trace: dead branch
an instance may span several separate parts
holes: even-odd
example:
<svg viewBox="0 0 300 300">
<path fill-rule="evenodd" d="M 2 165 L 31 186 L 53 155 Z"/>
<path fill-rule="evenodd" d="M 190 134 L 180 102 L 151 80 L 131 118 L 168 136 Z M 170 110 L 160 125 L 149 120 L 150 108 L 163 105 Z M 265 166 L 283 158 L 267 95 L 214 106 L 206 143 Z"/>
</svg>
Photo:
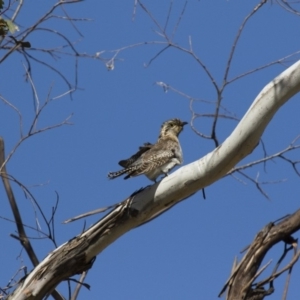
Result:
<svg viewBox="0 0 300 300">
<path fill-rule="evenodd" d="M 109 244 L 113 242 L 116 237 L 112 239 L 110 238 L 113 231 L 117 231 L 117 235 L 121 235 L 131 227 L 138 223 L 136 217 L 136 211 L 130 207 L 130 206 L 135 195 L 132 195 L 121 204 L 114 210 L 82 234 L 72 239 L 58 248 L 48 255 L 38 267 L 22 281 L 22 283 L 7 299 L 41 299 L 60 282 L 75 274 L 79 274 L 86 271 L 91 268 L 95 259 L 92 249 L 99 240 L 108 239 Z M 21 292 L 26 285 L 26 293 Z"/>
<path fill-rule="evenodd" d="M 22 218 L 11 187 L 8 178 L 6 170 L 5 162 L 4 143 L 3 139 L 0 136 L 0 165 L 2 166 L 0 175 L 2 179 L 3 183 L 11 208 L 16 224 L 18 232 L 18 239 L 26 251 L 30 259 L 34 266 L 38 266 L 39 262 L 34 250 L 29 239 L 28 238 L 24 228 Z M 62 300 L 63 298 L 58 292 L 54 290 L 52 296 L 57 300 Z"/>
<path fill-rule="evenodd" d="M 300 15 L 300 11 L 292 7 L 293 4 L 297 4 L 297 1 L 290 1 L 290 4 L 288 0 L 276 0 L 277 3 L 284 9 L 288 12 L 299 16 Z"/>
<path fill-rule="evenodd" d="M 220 116 L 228 119 L 232 119 L 221 113 L 220 112 L 223 95 L 226 87 L 237 80 L 266 68 L 270 67 L 276 64 L 282 64 L 292 57 L 299 54 L 300 52 L 297 51 L 284 57 L 240 74 L 231 79 L 228 78 L 237 46 L 241 36 L 246 26 L 255 15 L 268 1 L 266 0 L 260 0 L 258 3 L 243 20 L 239 28 L 232 44 L 224 71 L 223 82 L 218 84 L 210 69 L 206 65 L 206 64 L 194 51 L 192 45 L 192 37 L 189 35 L 189 48 L 184 47 L 173 42 L 175 34 L 177 30 L 181 20 L 184 16 L 186 6 L 188 2 L 185 2 L 182 10 L 173 29 L 171 34 L 168 34 L 167 29 L 169 25 L 169 21 L 173 6 L 173 2 L 171 0 L 166 19 L 165 24 L 160 24 L 155 16 L 141 0 L 134 1 L 133 18 L 135 17 L 138 5 L 142 9 L 155 25 L 157 29 L 155 33 L 165 41 L 154 41 L 137 43 L 114 50 L 109 51 L 113 53 L 113 58 L 106 58 L 106 66 L 109 70 L 113 70 L 115 66 L 115 60 L 120 53 L 128 49 L 148 45 L 161 45 L 162 47 L 149 61 L 145 66 L 149 66 L 154 61 L 164 52 L 170 48 L 174 48 L 192 57 L 197 64 L 198 63 L 214 87 L 216 94 L 216 100 L 213 101 L 214 105 L 214 112 L 210 114 L 195 113 L 192 109 L 192 124 L 195 118 L 208 117 L 212 119 L 212 128 L 210 134 L 201 133 L 195 126 L 192 127 L 196 134 L 213 141 L 217 148 L 220 144 L 217 133 L 217 123 Z M 169 90 L 169 86 L 163 83 L 156 83 L 162 86 L 165 92 Z M 290 5 L 287 1 L 277 0 L 287 7 Z M 97 53 L 101 55 L 108 51 L 101 51 Z M 183 92 L 176 91 L 184 97 L 186 97 Z"/>
<path fill-rule="evenodd" d="M 99 60 L 103 59 L 96 54 L 91 54 L 78 52 L 75 46 L 76 42 L 71 41 L 66 34 L 57 31 L 47 27 L 47 21 L 48 21 L 54 18 L 63 22 L 69 22 L 78 35 L 82 38 L 82 35 L 79 30 L 75 25 L 74 22 L 79 21 L 90 21 L 89 19 L 83 18 L 72 18 L 66 11 L 65 6 L 71 4 L 76 4 L 83 1 L 81 0 L 59 0 L 58 2 L 50 6 L 50 8 L 37 20 L 30 26 L 19 32 L 14 33 L 14 36 L 6 37 L 2 37 L 0 42 L 2 50 L 5 50 L 3 55 L 0 59 L 0 64 L 8 58 L 12 53 L 17 53 L 23 56 L 26 62 L 28 72 L 26 73 L 32 74 L 33 70 L 31 64 L 36 63 L 43 66 L 57 74 L 67 86 L 69 90 L 73 92 L 78 89 L 78 59 L 83 58 L 90 58 Z M 73 80 L 66 77 L 63 72 L 58 67 L 46 62 L 46 59 L 38 59 L 33 52 L 37 52 L 49 54 L 52 58 L 56 59 L 60 58 L 59 55 L 66 55 L 74 58 L 74 76 Z M 48 32 L 51 36 L 56 38 L 64 43 L 64 45 L 60 45 L 49 49 L 34 47 L 32 49 L 29 42 L 31 34 L 38 31 Z M 17 1 L 19 3 L 11 8 L 12 12 L 11 22 L 13 22 L 21 12 L 25 1 Z M 56 13 L 59 8 L 63 11 L 64 16 L 57 15 Z M 72 99 L 72 93 L 69 93 L 69 94 Z M 66 49 L 66 51 L 61 51 L 61 49 Z M 24 47 L 25 44 L 30 46 Z"/>
<path fill-rule="evenodd" d="M 249 181 L 253 183 L 262 195 L 268 199 L 269 199 L 268 195 L 267 194 L 262 187 L 263 186 L 261 185 L 275 183 L 270 181 L 266 182 L 262 182 L 258 180 L 258 176 L 257 178 L 253 178 L 245 173 L 244 169 L 245 170 L 259 164 L 264 164 L 277 158 L 281 159 L 285 161 L 292 166 L 296 174 L 296 175 L 300 176 L 300 172 L 297 167 L 300 163 L 300 161 L 298 160 L 293 160 L 288 158 L 285 154 L 286 154 L 292 151 L 298 150 L 300 147 L 300 145 L 299 145 L 295 143 L 299 140 L 300 136 L 298 135 L 291 143 L 290 145 L 278 152 L 271 155 L 266 155 L 266 152 L 264 158 L 253 161 L 244 165 L 234 167 L 234 168 L 227 173 L 227 175 L 234 175 L 236 172 L 240 174 L 244 177 Z M 286 181 L 282 179 L 277 181 L 278 182 L 276 183 Z M 236 179 L 240 181 L 236 176 L 232 176 Z"/>
<path fill-rule="evenodd" d="M 4 163 L 5 159 L 4 150 L 4 142 L 2 138 L 0 138 L 0 163 L 2 167 L 1 174 L 1 176 L 6 193 L 13 213 L 14 215 L 14 219 L 16 220 L 16 224 L 18 231 L 19 235 L 19 239 L 23 247 L 24 247 L 34 266 L 38 265 L 39 262 L 36 255 L 35 254 L 30 242 L 27 237 L 25 231 L 23 224 L 23 223 L 13 192 L 9 182 L 6 170 L 6 167 Z"/>
<path fill-rule="evenodd" d="M 261 2 L 257 5 L 254 8 L 245 18 L 242 23 L 238 31 L 232 46 L 228 59 L 224 74 L 223 81 L 224 86 L 223 87 L 227 84 L 227 80 L 232 61 L 235 51 L 237 45 L 243 31 L 246 25 L 249 20 L 258 10 L 262 8 L 262 6 L 268 1 L 266 0 L 261 0 Z"/>
<path fill-rule="evenodd" d="M 81 276 L 78 282 L 73 294 L 71 298 L 71 300 L 76 300 L 79 294 L 81 287 L 85 285 L 84 282 L 85 278 L 87 275 L 87 271 L 84 271 L 81 275 Z"/>
<path fill-rule="evenodd" d="M 300 209 L 291 215 L 286 217 L 276 224 L 276 222 L 272 222 L 267 225 L 258 233 L 249 247 L 247 252 L 242 259 L 234 268 L 230 277 L 220 292 L 219 297 L 227 290 L 227 300 L 232 300 L 236 299 L 247 300 L 264 299 L 264 297 L 274 292 L 273 281 L 284 272 L 291 269 L 298 259 L 300 254 L 300 251 L 296 250 L 297 245 L 296 240 L 291 236 L 300 229 Z M 265 256 L 273 246 L 281 242 L 285 243 L 284 253 L 279 260 L 271 276 L 257 283 L 254 283 L 255 280 L 265 268 L 265 267 L 260 271 L 258 271 L 261 264 Z M 294 249 L 294 255 L 290 263 L 280 271 L 276 272 L 280 263 L 290 249 Z M 268 283 L 270 284 L 269 290 L 265 290 L 264 285 Z M 287 248 L 286 244 L 292 244 L 292 247 Z"/>
<path fill-rule="evenodd" d="M 72 116 L 72 114 L 66 118 L 66 119 L 59 123 L 45 127 L 37 129 L 36 126 L 39 118 L 41 114 L 45 109 L 50 102 L 61 97 L 61 95 L 54 98 L 50 98 L 50 94 L 49 93 L 44 103 L 40 106 L 39 100 L 37 94 L 35 94 L 35 99 L 37 106 L 36 105 L 35 115 L 33 119 L 29 129 L 26 135 L 23 135 L 23 131 L 22 116 L 19 111 L 19 110 L 14 107 L 10 102 L 7 103 L 5 99 L 4 98 L 0 96 L 0 100 L 2 100 L 5 104 L 10 104 L 9 106 L 13 109 L 19 114 L 20 120 L 20 130 L 21 136 L 19 140 L 7 156 L 3 164 L 0 164 L 0 171 L 1 173 L 2 169 L 8 162 L 23 142 L 33 136 L 46 131 L 66 125 L 71 125 L 70 120 Z"/>
</svg>

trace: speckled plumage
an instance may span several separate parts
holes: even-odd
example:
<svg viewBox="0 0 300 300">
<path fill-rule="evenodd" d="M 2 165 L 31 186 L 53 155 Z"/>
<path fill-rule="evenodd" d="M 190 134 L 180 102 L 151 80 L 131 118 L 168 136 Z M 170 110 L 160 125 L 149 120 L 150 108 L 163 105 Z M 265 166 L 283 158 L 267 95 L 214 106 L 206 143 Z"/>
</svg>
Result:
<svg viewBox="0 0 300 300">
<path fill-rule="evenodd" d="M 133 155 L 129 158 L 128 159 L 119 161 L 118 164 L 124 168 L 126 168 L 130 166 L 132 164 L 144 153 L 150 149 L 153 145 L 150 143 L 144 143 L 143 146 L 140 146 L 138 152 Z"/>
<path fill-rule="evenodd" d="M 139 147 L 139 151 L 126 160 L 122 160 L 118 163 L 125 169 L 115 172 L 111 172 L 107 175 L 111 180 L 124 174 L 127 174 L 124 179 L 144 174 L 151 180 L 156 181 L 157 177 L 162 174 L 167 175 L 172 168 L 182 163 L 183 159 L 181 147 L 178 138 L 178 136 L 183 129 L 183 126 L 187 124 L 187 122 L 183 122 L 178 119 L 172 119 L 162 124 L 158 140 L 156 144 L 145 143 L 143 146 Z"/>
</svg>

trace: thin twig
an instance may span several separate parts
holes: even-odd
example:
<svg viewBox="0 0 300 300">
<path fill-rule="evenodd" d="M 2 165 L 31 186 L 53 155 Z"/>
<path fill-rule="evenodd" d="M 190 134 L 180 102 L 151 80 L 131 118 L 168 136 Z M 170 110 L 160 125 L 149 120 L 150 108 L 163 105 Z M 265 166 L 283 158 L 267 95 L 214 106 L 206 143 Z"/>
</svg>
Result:
<svg viewBox="0 0 300 300">
<path fill-rule="evenodd" d="M 0 99 L 7 105 L 13 109 L 17 113 L 19 117 L 19 121 L 20 135 L 21 139 L 23 136 L 23 124 L 22 115 L 18 108 L 16 107 L 10 102 L 2 96 L 0 94 Z"/>
<path fill-rule="evenodd" d="M 76 300 L 79 294 L 80 290 L 83 285 L 85 279 L 87 275 L 88 271 L 84 271 L 81 275 L 78 283 L 77 284 L 72 296 L 71 295 L 71 300 Z"/>
<path fill-rule="evenodd" d="M 179 26 L 181 21 L 186 9 L 188 1 L 186 0 L 184 4 L 183 8 L 176 24 L 174 27 L 171 37 L 171 39 L 172 41 L 174 37 L 177 30 Z"/>
<path fill-rule="evenodd" d="M 23 5 L 23 0 L 19 0 L 18 3 L 18 5 L 11 19 L 11 20 L 13 23 L 20 12 L 21 9 Z"/>
<path fill-rule="evenodd" d="M 232 46 L 228 59 L 226 66 L 224 75 L 223 80 L 223 84 L 226 84 L 227 80 L 227 79 L 231 65 L 231 62 L 233 58 L 237 44 L 244 29 L 246 24 L 253 15 L 268 1 L 266 0 L 262 0 L 246 17 L 242 23 L 239 29 Z"/>
</svg>

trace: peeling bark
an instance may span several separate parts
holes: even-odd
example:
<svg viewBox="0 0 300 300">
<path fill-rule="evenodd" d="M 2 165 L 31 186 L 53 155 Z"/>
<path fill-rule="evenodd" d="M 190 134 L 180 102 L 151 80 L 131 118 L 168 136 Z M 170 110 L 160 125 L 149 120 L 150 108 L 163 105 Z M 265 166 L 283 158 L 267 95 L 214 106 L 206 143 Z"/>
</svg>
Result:
<svg viewBox="0 0 300 300">
<path fill-rule="evenodd" d="M 287 270 L 290 269 L 299 258 L 300 252 L 297 248 L 297 242 L 291 235 L 300 229 L 300 209 L 293 214 L 285 218 L 277 224 L 272 222 L 268 224 L 257 234 L 240 263 L 235 267 L 229 279 L 226 283 L 219 295 L 219 298 L 225 290 L 228 289 L 227 300 L 249 300 L 262 299 L 274 292 L 273 280 Z M 279 273 L 276 268 L 272 275 L 268 278 L 252 286 L 254 281 L 263 270 L 258 271 L 262 261 L 267 253 L 272 247 L 281 242 L 283 242 L 287 245 L 291 245 L 291 249 L 294 248 L 294 256 L 290 264 Z M 270 283 L 270 287 L 267 291 L 263 287 L 266 283 Z"/>
</svg>

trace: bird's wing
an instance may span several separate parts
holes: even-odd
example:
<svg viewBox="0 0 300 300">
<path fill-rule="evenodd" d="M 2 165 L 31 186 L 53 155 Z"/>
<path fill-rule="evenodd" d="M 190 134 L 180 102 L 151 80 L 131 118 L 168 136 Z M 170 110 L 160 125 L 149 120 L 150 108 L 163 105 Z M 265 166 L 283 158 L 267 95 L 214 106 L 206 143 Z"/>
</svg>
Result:
<svg viewBox="0 0 300 300">
<path fill-rule="evenodd" d="M 171 158 L 175 157 L 176 148 L 178 145 L 172 141 L 166 141 L 163 143 L 158 143 L 152 146 L 148 151 L 141 155 L 139 159 L 131 165 L 132 171 L 128 173 L 128 177 L 141 175 L 142 174 L 147 173 L 167 163 Z"/>
<path fill-rule="evenodd" d="M 129 158 L 124 160 L 119 161 L 118 164 L 124 168 L 127 168 L 135 162 L 141 157 L 141 155 L 148 151 L 153 145 L 150 143 L 144 143 L 144 145 L 139 147 L 139 148 L 138 152 L 137 152 Z"/>
</svg>

